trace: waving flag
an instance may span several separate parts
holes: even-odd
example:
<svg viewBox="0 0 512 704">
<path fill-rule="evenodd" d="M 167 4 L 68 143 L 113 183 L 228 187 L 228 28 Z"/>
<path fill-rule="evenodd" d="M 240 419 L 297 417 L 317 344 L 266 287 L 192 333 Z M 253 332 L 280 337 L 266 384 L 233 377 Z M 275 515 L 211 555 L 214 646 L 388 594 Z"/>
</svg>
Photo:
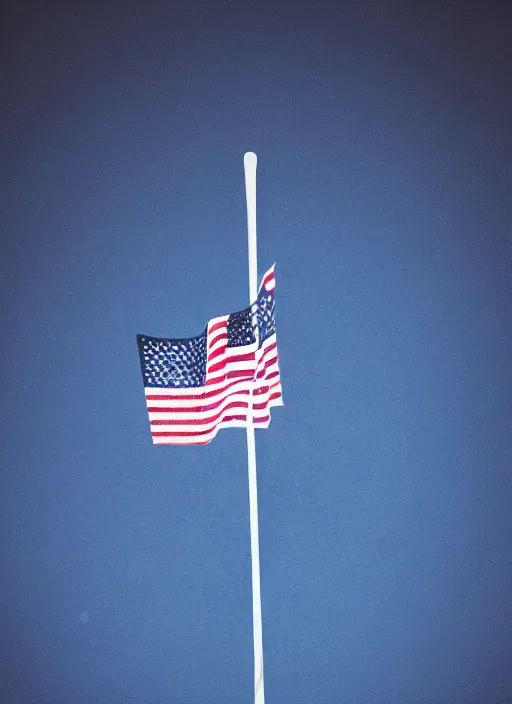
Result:
<svg viewBox="0 0 512 704">
<path fill-rule="evenodd" d="M 278 360 L 274 314 L 275 266 L 264 275 L 256 302 L 250 307 L 238 312 L 210 320 L 202 334 L 194 338 L 180 339 L 167 339 L 137 335 L 143 380 L 152 436 L 154 444 L 205 444 L 211 441 L 222 427 L 246 427 L 249 404 L 252 408 L 252 422 L 255 427 L 266 428 L 270 422 L 270 407 L 282 405 L 282 393 Z"/>
</svg>

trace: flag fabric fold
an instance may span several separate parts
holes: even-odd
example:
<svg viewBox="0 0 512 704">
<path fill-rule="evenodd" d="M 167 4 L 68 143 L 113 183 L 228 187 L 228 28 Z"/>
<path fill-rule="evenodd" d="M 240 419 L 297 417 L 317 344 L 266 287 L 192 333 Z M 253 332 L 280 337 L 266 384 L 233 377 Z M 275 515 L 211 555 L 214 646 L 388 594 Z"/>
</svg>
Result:
<svg viewBox="0 0 512 704">
<path fill-rule="evenodd" d="M 256 428 L 267 428 L 270 422 L 270 407 L 282 405 L 282 391 L 278 359 L 274 313 L 275 301 L 274 297 L 275 285 L 274 265 L 264 274 L 256 302 L 244 310 L 210 320 L 202 334 L 196 337 L 183 339 L 158 338 L 137 334 L 138 346 L 153 444 L 208 444 L 220 429 L 230 427 L 247 427 L 248 408 L 252 408 L 252 422 Z"/>
</svg>

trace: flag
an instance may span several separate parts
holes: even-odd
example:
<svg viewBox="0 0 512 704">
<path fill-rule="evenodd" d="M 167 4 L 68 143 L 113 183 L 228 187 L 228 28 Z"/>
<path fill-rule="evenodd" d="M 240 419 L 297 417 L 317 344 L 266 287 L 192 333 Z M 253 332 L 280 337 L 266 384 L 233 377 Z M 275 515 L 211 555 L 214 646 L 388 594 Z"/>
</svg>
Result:
<svg viewBox="0 0 512 704">
<path fill-rule="evenodd" d="M 153 444 L 205 444 L 210 442 L 220 429 L 230 427 L 246 427 L 249 402 L 252 407 L 252 422 L 256 428 L 267 428 L 270 422 L 270 407 L 282 405 L 282 392 L 278 360 L 274 312 L 275 303 L 274 296 L 275 286 L 274 265 L 263 277 L 256 302 L 244 310 L 210 320 L 202 334 L 196 337 L 183 339 L 156 338 L 145 335 L 137 335 L 140 359 Z"/>
</svg>

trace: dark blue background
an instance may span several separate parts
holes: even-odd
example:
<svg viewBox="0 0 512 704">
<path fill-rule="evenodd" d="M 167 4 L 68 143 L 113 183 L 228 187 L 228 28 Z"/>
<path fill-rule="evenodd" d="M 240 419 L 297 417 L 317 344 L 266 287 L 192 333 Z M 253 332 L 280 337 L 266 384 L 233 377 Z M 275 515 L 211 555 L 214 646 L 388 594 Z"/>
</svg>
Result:
<svg viewBox="0 0 512 704">
<path fill-rule="evenodd" d="M 250 149 L 258 154 L 259 273 L 277 260 L 277 326 L 285 406 L 274 410 L 270 428 L 257 434 L 266 704 L 503 704 L 512 700 L 511 528 L 511 254 L 508 173 L 510 166 L 510 10 L 505 2 L 363 0 L 337 3 L 180 3 L 140 3 L 5 3 L 3 12 L 2 107 L 2 420 L 0 691 L 2 704 L 90 704 L 243 703 L 252 701 L 252 630 L 247 473 L 244 431 L 224 431 L 206 448 L 152 447 L 134 334 L 181 337 L 199 334 L 208 320 L 249 304 L 243 154 Z"/>
</svg>

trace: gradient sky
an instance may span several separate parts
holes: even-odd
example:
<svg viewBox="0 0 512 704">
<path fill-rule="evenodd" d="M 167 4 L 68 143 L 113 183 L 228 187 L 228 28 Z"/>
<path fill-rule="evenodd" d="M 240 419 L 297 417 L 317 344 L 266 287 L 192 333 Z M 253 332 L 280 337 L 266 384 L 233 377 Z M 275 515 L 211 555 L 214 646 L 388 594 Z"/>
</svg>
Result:
<svg viewBox="0 0 512 704">
<path fill-rule="evenodd" d="M 152 447 L 135 335 L 186 337 L 200 333 L 209 318 L 238 310 L 249 304 L 243 153 L 258 153 L 259 275 L 277 261 L 276 319 L 285 406 L 274 410 L 270 428 L 257 434 L 266 704 L 504 704 L 512 701 L 512 491 L 510 149 L 511 93 L 510 10 L 506 2 L 371 0 L 335 3 L 237 2 L 42 3 L 11 0 L 2 10 L 2 290 L 3 448 L 1 482 L 0 703 L 9 704 L 251 704 L 253 697 L 251 589 L 246 445 L 243 430 L 225 430 L 207 447 Z"/>
</svg>

